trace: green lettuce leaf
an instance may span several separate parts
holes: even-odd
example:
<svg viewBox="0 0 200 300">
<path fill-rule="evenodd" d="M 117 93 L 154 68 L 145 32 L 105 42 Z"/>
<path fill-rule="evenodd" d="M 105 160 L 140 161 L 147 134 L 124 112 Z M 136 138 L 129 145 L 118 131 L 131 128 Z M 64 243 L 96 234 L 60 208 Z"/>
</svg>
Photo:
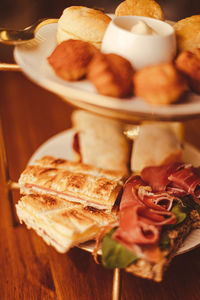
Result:
<svg viewBox="0 0 200 300">
<path fill-rule="evenodd" d="M 187 207 L 183 206 L 181 203 L 177 203 L 179 204 L 174 205 L 171 210 L 172 214 L 173 212 L 176 217 L 176 221 L 175 225 L 182 223 L 184 221 L 188 214 L 188 210 Z"/>
<path fill-rule="evenodd" d="M 110 268 L 124 268 L 126 267 L 136 260 L 137 260 L 137 256 L 133 253 L 127 249 L 121 244 L 113 239 L 112 236 L 114 232 L 117 229 L 112 229 L 110 232 L 105 235 L 102 241 L 102 262 L 105 267 Z"/>
</svg>

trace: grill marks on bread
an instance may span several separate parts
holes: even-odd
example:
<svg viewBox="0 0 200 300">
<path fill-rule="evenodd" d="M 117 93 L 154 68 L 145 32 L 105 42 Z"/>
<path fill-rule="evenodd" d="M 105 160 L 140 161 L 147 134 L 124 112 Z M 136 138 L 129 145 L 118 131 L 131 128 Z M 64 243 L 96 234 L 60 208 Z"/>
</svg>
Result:
<svg viewBox="0 0 200 300">
<path fill-rule="evenodd" d="M 47 158 L 37 161 L 35 165 L 29 166 L 27 167 L 20 177 L 19 182 L 22 193 L 34 193 L 51 194 L 57 195 L 62 198 L 66 198 L 74 202 L 79 202 L 85 205 L 93 206 L 99 208 L 111 210 L 114 204 L 118 194 L 122 187 L 122 182 L 118 172 L 108 172 L 102 169 L 94 168 L 83 164 L 66 161 Z"/>
<path fill-rule="evenodd" d="M 56 196 L 35 194 L 30 194 L 22 197 L 16 206 L 17 214 L 21 223 L 24 222 L 28 228 L 32 228 L 49 244 L 55 247 L 58 251 L 62 253 L 66 252 L 69 248 L 89 240 L 95 238 L 98 234 L 102 227 L 117 221 L 116 213 L 106 213 L 105 211 L 92 208 L 86 207 L 78 203 L 73 203 L 64 199 L 60 198 Z"/>
</svg>

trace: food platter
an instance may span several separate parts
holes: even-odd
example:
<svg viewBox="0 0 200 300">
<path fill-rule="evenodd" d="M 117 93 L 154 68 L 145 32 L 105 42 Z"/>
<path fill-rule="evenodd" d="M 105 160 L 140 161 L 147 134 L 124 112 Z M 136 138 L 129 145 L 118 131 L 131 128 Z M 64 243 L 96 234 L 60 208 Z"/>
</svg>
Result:
<svg viewBox="0 0 200 300">
<path fill-rule="evenodd" d="M 73 129 L 69 129 L 58 134 L 54 136 L 49 139 L 38 148 L 33 154 L 28 163 L 28 164 L 32 164 L 36 159 L 39 159 L 46 155 L 49 155 L 65 159 L 73 160 L 72 142 L 74 133 Z M 189 251 L 200 245 L 200 229 L 195 229 L 197 230 L 192 231 L 188 237 L 187 237 L 182 246 L 178 251 L 177 254 L 181 254 Z M 195 166 L 199 166 L 200 156 L 200 152 L 193 146 L 185 142 L 184 147 L 184 157 L 183 155 L 184 162 L 193 164 Z M 87 243 L 82 245 L 81 244 L 81 248 L 87 251 L 92 252 L 94 245 L 93 243 Z"/>
<path fill-rule="evenodd" d="M 44 88 L 60 96 L 65 101 L 82 108 L 105 115 L 124 120 L 134 121 L 140 119 L 169 120 L 183 120 L 196 117 L 200 115 L 200 96 L 196 94 L 190 92 L 189 91 L 179 103 L 165 106 L 152 106 L 148 104 L 143 100 L 137 97 L 122 99 L 115 98 L 101 95 L 97 93 L 93 85 L 86 79 L 74 82 L 68 82 L 63 80 L 56 76 L 53 70 L 48 63 L 47 58 L 52 52 L 56 46 L 56 36 L 57 24 L 49 24 L 39 29 L 35 41 L 22 45 L 16 47 L 14 51 L 14 56 L 17 63 L 21 68 L 22 71 L 34 82 Z"/>
</svg>

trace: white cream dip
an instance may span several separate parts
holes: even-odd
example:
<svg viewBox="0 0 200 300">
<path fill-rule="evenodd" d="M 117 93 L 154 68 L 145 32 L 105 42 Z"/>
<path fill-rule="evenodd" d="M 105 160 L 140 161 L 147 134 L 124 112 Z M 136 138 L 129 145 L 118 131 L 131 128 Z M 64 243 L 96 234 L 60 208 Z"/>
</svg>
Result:
<svg viewBox="0 0 200 300">
<path fill-rule="evenodd" d="M 136 22 L 132 27 L 130 31 L 133 33 L 143 35 L 157 35 L 158 33 L 154 30 L 148 25 L 147 25 L 145 21 L 140 20 Z"/>
</svg>

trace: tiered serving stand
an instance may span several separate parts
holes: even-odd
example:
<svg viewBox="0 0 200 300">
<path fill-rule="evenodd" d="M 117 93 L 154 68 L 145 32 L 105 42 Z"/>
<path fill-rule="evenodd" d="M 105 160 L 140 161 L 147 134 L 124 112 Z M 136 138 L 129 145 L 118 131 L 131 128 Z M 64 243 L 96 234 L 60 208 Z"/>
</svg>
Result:
<svg viewBox="0 0 200 300">
<path fill-rule="evenodd" d="M 48 64 L 46 59 L 55 47 L 56 43 L 55 35 L 56 33 L 56 24 L 50 24 L 41 28 L 37 34 L 35 41 L 24 45 L 18 46 L 14 49 L 14 54 L 17 64 L 0 64 L 0 71 L 21 71 L 32 80 L 41 86 L 59 95 L 61 99 L 77 107 L 88 110 L 94 113 L 124 121 L 128 123 L 139 123 L 144 120 L 165 121 L 182 121 L 200 116 L 200 96 L 193 94 L 188 94 L 182 103 L 163 107 L 152 107 L 148 105 L 142 100 L 134 98 L 127 100 L 122 100 L 98 95 L 94 89 L 86 80 L 75 83 L 68 83 L 57 77 Z M 18 184 L 12 181 L 9 175 L 2 126 L 0 122 L 0 154 L 1 170 L 6 188 L 8 201 L 12 202 L 12 189 L 18 188 Z M 121 286 L 120 275 L 120 269 L 116 268 L 113 274 L 113 281 L 112 300 L 118 300 L 121 298 L 120 293 Z M 81 248 L 87 251 L 92 249 L 84 246 Z"/>
</svg>

